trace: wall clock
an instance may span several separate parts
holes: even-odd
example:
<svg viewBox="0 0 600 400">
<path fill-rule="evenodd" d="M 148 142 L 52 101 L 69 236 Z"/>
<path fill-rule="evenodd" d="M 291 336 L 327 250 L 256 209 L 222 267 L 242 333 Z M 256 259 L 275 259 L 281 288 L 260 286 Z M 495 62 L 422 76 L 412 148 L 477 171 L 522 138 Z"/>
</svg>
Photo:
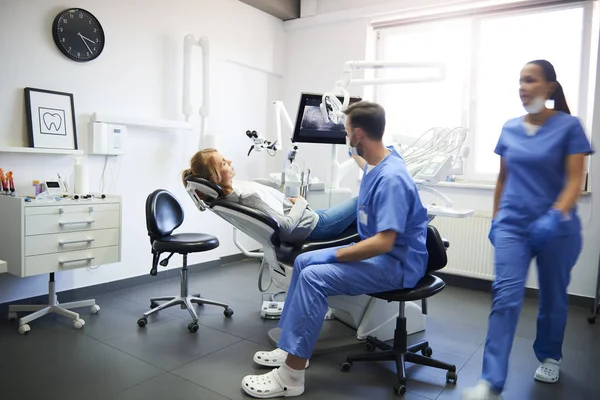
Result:
<svg viewBox="0 0 600 400">
<path fill-rule="evenodd" d="M 71 8 L 63 11 L 58 14 L 54 20 L 52 27 L 53 38 L 55 43 L 58 48 L 65 56 L 74 61 L 81 62 L 87 62 L 95 59 L 102 53 L 105 43 L 105 37 L 103 28 L 97 18 L 88 11 L 78 8 Z"/>
</svg>

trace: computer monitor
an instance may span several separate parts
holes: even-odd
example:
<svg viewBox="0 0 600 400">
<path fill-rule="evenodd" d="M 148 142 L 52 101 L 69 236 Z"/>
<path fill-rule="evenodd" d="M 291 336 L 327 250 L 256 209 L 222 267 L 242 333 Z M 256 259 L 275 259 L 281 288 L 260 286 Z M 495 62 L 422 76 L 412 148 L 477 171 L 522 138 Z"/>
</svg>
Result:
<svg viewBox="0 0 600 400">
<path fill-rule="evenodd" d="M 322 94 L 308 93 L 302 93 L 299 106 L 292 142 L 330 144 L 346 144 L 346 135 L 345 126 L 342 122 L 337 124 L 324 117 L 319 106 L 322 102 Z M 350 97 L 350 104 L 360 101 L 361 97 Z M 343 103 L 343 98 L 338 96 L 339 101 Z"/>
</svg>

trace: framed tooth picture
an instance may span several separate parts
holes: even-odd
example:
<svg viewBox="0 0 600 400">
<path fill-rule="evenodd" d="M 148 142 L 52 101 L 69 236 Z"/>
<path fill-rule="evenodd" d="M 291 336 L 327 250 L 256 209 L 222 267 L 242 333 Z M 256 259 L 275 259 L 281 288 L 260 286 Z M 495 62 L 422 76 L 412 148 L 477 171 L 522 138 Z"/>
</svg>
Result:
<svg viewBox="0 0 600 400">
<path fill-rule="evenodd" d="M 29 141 L 29 146 L 36 148 L 78 150 L 73 94 L 28 87 L 24 89 L 26 118 Z"/>
</svg>

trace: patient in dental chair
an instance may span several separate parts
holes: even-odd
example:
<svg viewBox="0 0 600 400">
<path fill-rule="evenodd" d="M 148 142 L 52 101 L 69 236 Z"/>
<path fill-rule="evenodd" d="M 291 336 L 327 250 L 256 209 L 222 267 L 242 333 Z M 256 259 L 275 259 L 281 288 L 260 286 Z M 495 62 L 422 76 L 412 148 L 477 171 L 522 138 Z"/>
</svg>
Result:
<svg viewBox="0 0 600 400">
<path fill-rule="evenodd" d="M 288 198 L 278 190 L 256 182 L 234 180 L 235 172 L 231 161 L 214 149 L 204 149 L 197 152 L 190 160 L 190 167 L 182 172 L 183 184 L 186 185 L 185 177 L 189 175 L 197 176 L 210 181 L 220 186 L 226 195 L 225 199 L 263 212 L 273 217 L 280 224 L 280 237 L 282 241 L 300 243 L 306 240 L 320 240 L 333 238 L 339 235 L 356 222 L 358 200 L 357 196 L 326 210 L 313 210 L 304 197 Z"/>
</svg>

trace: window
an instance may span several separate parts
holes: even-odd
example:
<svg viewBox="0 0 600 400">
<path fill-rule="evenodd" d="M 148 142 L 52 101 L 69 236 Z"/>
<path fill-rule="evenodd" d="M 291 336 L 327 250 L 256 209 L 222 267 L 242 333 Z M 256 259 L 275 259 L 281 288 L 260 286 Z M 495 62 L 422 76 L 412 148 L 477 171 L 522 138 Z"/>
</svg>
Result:
<svg viewBox="0 0 600 400">
<path fill-rule="evenodd" d="M 582 119 L 583 124 L 589 129 L 592 120 L 588 119 L 589 98 L 593 95 L 594 85 L 590 85 L 590 73 L 595 73 L 597 39 L 592 26 L 593 3 L 587 2 L 558 7 L 536 8 L 524 11 L 400 25 L 378 29 L 377 60 L 414 62 L 440 61 L 446 64 L 446 79 L 442 82 L 378 86 L 375 91 L 376 100 L 386 107 L 388 118 L 386 142 L 406 142 L 406 137 L 417 137 L 433 127 L 466 127 L 469 131 L 465 144 L 470 150 L 465 167 L 465 179 L 476 181 L 490 181 L 496 178 L 499 167 L 499 158 L 493 152 L 504 121 L 525 113 L 518 97 L 519 71 L 526 62 L 536 59 L 548 59 L 555 67 L 559 81 L 563 87 L 571 112 Z M 383 69 L 377 77 L 394 77 L 400 72 Z"/>
</svg>

